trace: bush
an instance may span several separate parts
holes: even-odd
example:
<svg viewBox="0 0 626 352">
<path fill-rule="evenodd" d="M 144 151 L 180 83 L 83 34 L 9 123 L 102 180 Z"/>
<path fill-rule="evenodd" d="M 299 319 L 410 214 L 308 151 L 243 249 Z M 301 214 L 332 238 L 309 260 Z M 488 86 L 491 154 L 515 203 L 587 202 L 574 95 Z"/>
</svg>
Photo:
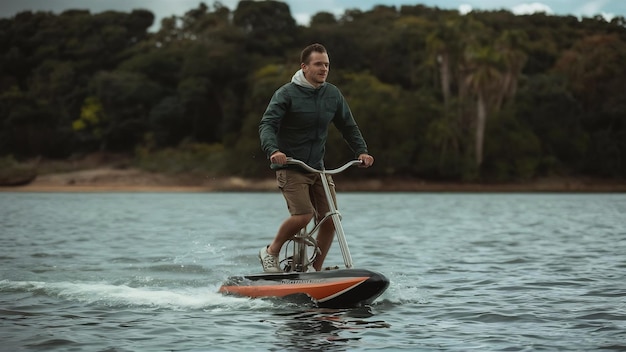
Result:
<svg viewBox="0 0 626 352">
<path fill-rule="evenodd" d="M 37 174 L 35 168 L 29 165 L 20 164 L 11 156 L 0 158 L 0 186 L 16 186 L 28 184 L 36 178 Z"/>
</svg>

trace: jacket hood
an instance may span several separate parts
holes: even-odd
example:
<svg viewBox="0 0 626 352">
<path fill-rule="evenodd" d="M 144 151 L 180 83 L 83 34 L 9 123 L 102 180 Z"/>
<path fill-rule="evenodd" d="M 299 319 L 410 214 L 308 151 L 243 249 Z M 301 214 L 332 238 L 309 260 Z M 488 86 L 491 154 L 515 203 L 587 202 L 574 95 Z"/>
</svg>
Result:
<svg viewBox="0 0 626 352">
<path fill-rule="evenodd" d="M 308 81 L 306 79 L 302 70 L 301 68 L 300 70 L 296 71 L 292 78 L 291 82 L 299 86 L 305 87 L 307 88 L 316 89 L 316 87 Z"/>
</svg>

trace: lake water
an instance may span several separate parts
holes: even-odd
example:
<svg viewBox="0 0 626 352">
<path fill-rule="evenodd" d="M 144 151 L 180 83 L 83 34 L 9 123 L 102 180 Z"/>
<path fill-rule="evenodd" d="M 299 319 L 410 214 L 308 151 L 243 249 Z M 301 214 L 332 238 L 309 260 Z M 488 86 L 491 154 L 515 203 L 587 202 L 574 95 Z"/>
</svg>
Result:
<svg viewBox="0 0 626 352">
<path fill-rule="evenodd" d="M 553 351 L 626 350 L 626 194 L 505 194 L 339 193 L 339 206 L 355 266 L 383 272 L 391 281 L 390 288 L 369 307 L 354 309 L 322 309 L 276 300 L 246 299 L 216 293 L 227 276 L 259 272 L 258 249 L 268 243 L 287 213 L 281 195 L 273 193 L 0 193 L 0 351 L 377 351 L 381 350 L 440 351 Z M 336 242 L 325 264 L 344 264 Z"/>
</svg>

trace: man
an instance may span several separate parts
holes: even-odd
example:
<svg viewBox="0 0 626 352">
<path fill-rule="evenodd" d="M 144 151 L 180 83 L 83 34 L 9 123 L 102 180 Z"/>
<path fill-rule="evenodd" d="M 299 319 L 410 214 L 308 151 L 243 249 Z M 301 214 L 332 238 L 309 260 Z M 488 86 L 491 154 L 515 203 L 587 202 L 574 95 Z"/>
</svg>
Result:
<svg viewBox="0 0 626 352">
<path fill-rule="evenodd" d="M 288 157 L 300 160 L 313 168 L 322 169 L 329 124 L 333 122 L 364 167 L 372 166 L 374 159 L 368 153 L 367 146 L 347 104 L 338 87 L 326 82 L 330 63 L 326 49 L 321 44 L 312 44 L 303 50 L 300 57 L 301 67 L 293 76 L 291 82 L 284 85 L 275 92 L 260 122 L 259 131 L 262 148 L 272 163 L 271 167 L 276 170 L 277 183 L 286 201 L 290 215 L 281 225 L 272 243 L 260 250 L 259 255 L 264 272 L 283 272 L 279 267 L 278 255 L 284 243 L 306 226 L 315 215 L 319 220 L 330 210 L 323 189 L 320 176 L 286 164 Z M 313 268 L 317 271 L 321 270 L 325 258 L 332 243 L 335 229 L 332 221 L 324 221 L 316 239 L 321 252 L 314 261 Z M 333 198 L 336 204 L 334 185 L 329 174 L 328 178 Z"/>
</svg>

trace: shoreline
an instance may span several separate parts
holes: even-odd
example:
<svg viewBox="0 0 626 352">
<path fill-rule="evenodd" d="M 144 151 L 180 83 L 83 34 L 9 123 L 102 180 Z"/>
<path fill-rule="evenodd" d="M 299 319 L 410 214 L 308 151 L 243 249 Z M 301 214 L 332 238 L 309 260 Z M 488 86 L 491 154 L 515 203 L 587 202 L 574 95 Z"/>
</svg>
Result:
<svg viewBox="0 0 626 352">
<path fill-rule="evenodd" d="M 0 192 L 45 192 L 49 193 L 72 192 L 185 192 L 201 193 L 206 192 L 278 192 L 274 178 L 262 178 L 258 179 L 235 177 L 201 177 L 190 175 L 170 175 L 154 173 L 133 169 L 98 168 L 71 172 L 41 175 L 26 185 L 14 186 L 0 186 Z M 437 182 L 414 179 L 365 179 L 353 180 L 337 175 L 337 192 L 399 192 L 486 193 L 626 193 L 626 182 L 570 178 L 554 178 L 537 180 L 530 182 L 491 184 L 481 183 Z"/>
</svg>

